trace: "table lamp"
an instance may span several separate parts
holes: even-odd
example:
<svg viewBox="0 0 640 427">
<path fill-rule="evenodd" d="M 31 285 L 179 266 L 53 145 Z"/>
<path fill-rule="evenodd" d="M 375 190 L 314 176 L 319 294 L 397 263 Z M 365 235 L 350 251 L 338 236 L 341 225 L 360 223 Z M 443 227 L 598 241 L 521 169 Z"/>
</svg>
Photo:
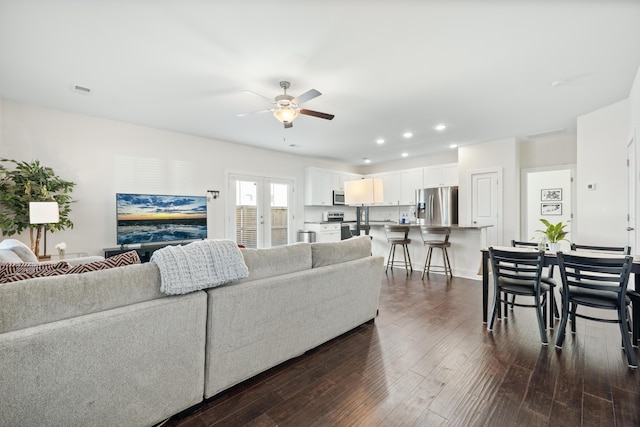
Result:
<svg viewBox="0 0 640 427">
<path fill-rule="evenodd" d="M 57 202 L 29 202 L 29 212 L 30 224 L 37 224 L 38 228 L 42 224 L 50 224 L 59 222 L 59 206 Z M 44 230 L 44 253 L 42 256 L 36 255 L 40 259 L 49 259 L 50 257 L 46 252 L 46 234 L 47 228 L 45 225 Z"/>
<path fill-rule="evenodd" d="M 347 181 L 344 184 L 345 198 L 345 205 L 357 206 L 356 213 L 356 234 L 360 235 L 361 228 L 365 230 L 365 234 L 369 235 L 369 205 L 380 203 L 384 202 L 383 189 L 383 180 L 380 178 L 367 178 L 359 180 Z M 360 225 L 364 222 L 364 226 Z"/>
</svg>

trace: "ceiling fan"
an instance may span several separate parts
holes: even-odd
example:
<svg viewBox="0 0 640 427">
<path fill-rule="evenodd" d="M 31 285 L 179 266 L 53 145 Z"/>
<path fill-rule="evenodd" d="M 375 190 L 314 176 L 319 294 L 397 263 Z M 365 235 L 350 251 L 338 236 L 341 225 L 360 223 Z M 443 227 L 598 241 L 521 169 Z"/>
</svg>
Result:
<svg viewBox="0 0 640 427">
<path fill-rule="evenodd" d="M 287 90 L 290 86 L 290 82 L 286 81 L 280 81 L 280 87 L 284 90 L 284 94 L 279 95 L 272 99 L 251 91 L 246 91 L 266 99 L 274 106 L 269 109 L 237 114 L 238 118 L 248 115 L 268 112 L 272 112 L 277 119 L 284 124 L 284 128 L 291 128 L 296 117 L 300 114 L 316 117 L 328 120 L 332 120 L 335 116 L 331 114 L 324 113 L 306 109 L 300 108 L 300 104 L 322 95 L 318 90 L 311 89 L 297 97 L 292 96 L 287 94 Z"/>
</svg>

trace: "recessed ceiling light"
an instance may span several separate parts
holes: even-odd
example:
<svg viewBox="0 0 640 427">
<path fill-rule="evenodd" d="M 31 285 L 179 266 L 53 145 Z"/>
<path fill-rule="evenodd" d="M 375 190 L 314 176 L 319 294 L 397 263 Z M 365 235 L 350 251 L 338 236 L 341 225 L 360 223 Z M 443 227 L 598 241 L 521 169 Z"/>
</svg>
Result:
<svg viewBox="0 0 640 427">
<path fill-rule="evenodd" d="M 413 133 L 411 132 L 405 132 L 403 135 L 404 138 L 411 138 L 413 135 Z"/>
<path fill-rule="evenodd" d="M 384 144 L 385 142 L 385 140 L 381 138 L 380 138 L 376 140 L 376 143 L 379 144 Z"/>
<path fill-rule="evenodd" d="M 371 163 L 371 160 L 367 158 L 363 158 L 364 162 L 368 164 L 369 163 Z"/>
<path fill-rule="evenodd" d="M 449 148 L 456 148 L 459 146 L 456 144 L 450 144 Z"/>
<path fill-rule="evenodd" d="M 443 131 L 447 128 L 446 124 L 442 123 L 435 125 L 434 128 L 437 131 Z"/>
<path fill-rule="evenodd" d="M 557 87 L 565 85 L 568 82 L 564 80 L 556 80 L 551 82 L 550 81 L 550 86 L 553 87 Z"/>
<path fill-rule="evenodd" d="M 406 152 L 404 152 L 400 155 L 402 155 L 402 157 L 408 157 L 409 154 Z"/>
</svg>

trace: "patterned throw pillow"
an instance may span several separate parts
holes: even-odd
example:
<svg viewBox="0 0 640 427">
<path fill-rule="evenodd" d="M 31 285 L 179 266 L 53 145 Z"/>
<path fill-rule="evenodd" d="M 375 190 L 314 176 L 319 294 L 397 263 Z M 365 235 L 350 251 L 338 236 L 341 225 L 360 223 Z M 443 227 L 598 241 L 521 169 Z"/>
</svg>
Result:
<svg viewBox="0 0 640 427">
<path fill-rule="evenodd" d="M 69 262 L 64 261 L 54 263 L 0 263 L 0 283 L 7 283 L 38 277 L 43 277 L 66 274 L 70 268 Z"/>
<path fill-rule="evenodd" d="M 67 274 L 75 274 L 88 272 L 135 264 L 140 264 L 141 262 L 136 250 L 110 257 L 102 261 L 98 261 L 89 263 L 81 264 L 71 267 L 67 272 Z"/>
</svg>

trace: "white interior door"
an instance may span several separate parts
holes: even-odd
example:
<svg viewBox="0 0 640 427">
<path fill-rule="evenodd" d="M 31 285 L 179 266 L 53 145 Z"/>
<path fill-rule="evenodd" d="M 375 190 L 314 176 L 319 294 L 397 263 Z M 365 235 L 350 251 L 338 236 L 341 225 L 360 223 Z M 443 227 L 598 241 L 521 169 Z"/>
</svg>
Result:
<svg viewBox="0 0 640 427">
<path fill-rule="evenodd" d="M 537 231 L 545 227 L 539 219 L 543 218 L 554 224 L 561 222 L 569 227 L 565 228 L 569 233 L 567 240 L 574 241 L 573 215 L 574 185 L 574 166 L 567 168 L 545 168 L 531 169 L 523 171 L 522 225 L 520 240 L 538 242 L 543 235 Z M 561 242 L 561 250 L 570 250 L 570 242 Z"/>
<path fill-rule="evenodd" d="M 636 198 L 637 181 L 636 177 L 638 176 L 637 170 L 636 153 L 636 148 L 635 139 L 632 139 L 628 145 L 627 150 L 627 179 L 628 201 L 627 229 L 628 237 L 628 244 L 632 249 L 632 253 L 636 254 L 638 253 L 636 225 L 636 210 L 637 196 Z"/>
<path fill-rule="evenodd" d="M 501 205 L 501 190 L 500 173 L 496 171 L 471 173 L 472 193 L 472 224 L 480 226 L 491 226 L 486 229 L 486 246 L 497 245 L 502 244 Z"/>
</svg>

